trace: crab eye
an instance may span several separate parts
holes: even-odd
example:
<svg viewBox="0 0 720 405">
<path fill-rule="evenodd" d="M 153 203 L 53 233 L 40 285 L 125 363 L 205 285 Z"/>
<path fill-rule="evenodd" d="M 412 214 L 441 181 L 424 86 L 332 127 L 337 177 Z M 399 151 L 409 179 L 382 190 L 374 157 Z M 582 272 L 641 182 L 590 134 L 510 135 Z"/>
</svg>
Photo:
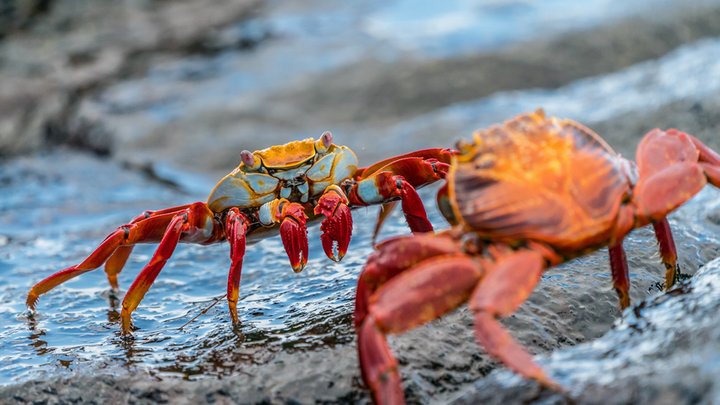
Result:
<svg viewBox="0 0 720 405">
<path fill-rule="evenodd" d="M 329 131 L 325 131 L 315 143 L 315 148 L 318 153 L 326 153 L 333 142 L 333 134 Z"/>
<path fill-rule="evenodd" d="M 249 167 L 253 167 L 255 162 L 255 160 L 254 156 L 251 152 L 247 150 L 243 150 L 240 154 L 241 160 L 245 165 Z"/>
<path fill-rule="evenodd" d="M 326 131 L 321 135 L 321 139 L 323 144 L 326 148 L 329 148 L 333 141 L 333 136 L 331 132 L 330 131 Z"/>
</svg>

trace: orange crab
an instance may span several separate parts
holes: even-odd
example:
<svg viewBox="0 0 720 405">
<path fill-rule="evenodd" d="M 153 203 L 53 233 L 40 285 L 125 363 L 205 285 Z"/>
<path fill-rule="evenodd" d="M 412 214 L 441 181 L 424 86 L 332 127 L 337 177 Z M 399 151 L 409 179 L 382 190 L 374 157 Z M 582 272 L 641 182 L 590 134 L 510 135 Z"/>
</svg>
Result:
<svg viewBox="0 0 720 405">
<path fill-rule="evenodd" d="M 621 241 L 631 230 L 650 224 L 654 226 L 666 272 L 666 288 L 674 284 L 676 272 L 676 252 L 666 216 L 702 189 L 708 182 L 720 188 L 720 155 L 689 134 L 676 130 L 651 130 L 641 141 L 637 151 L 637 165 L 620 157 L 593 131 L 573 121 L 547 117 L 539 110 L 474 134 L 472 143 L 461 143 L 447 178 L 447 186 L 437 195 L 441 210 L 454 227 L 442 233 L 399 237 L 383 242 L 369 259 L 359 278 L 355 312 L 359 357 L 364 381 L 370 388 L 377 403 L 398 404 L 404 401 L 397 363 L 388 346 L 386 335 L 401 333 L 439 317 L 466 302 L 473 313 L 475 337 L 489 354 L 520 375 L 537 381 L 546 387 L 559 388 L 533 360 L 531 355 L 511 337 L 498 320 L 508 316 L 528 298 L 545 269 L 609 245 L 612 278 L 622 309 L 630 305 L 628 268 Z"/>
<path fill-rule="evenodd" d="M 111 288 L 118 289 L 118 277 L 136 243 L 160 242 L 157 250 L 129 288 L 122 302 L 121 321 L 123 334 L 131 332 L 131 314 L 137 307 L 179 242 L 209 244 L 229 240 L 231 263 L 228 280 L 227 296 L 232 322 L 238 324 L 237 306 L 242 263 L 246 245 L 246 236 L 264 236 L 264 230 L 278 229 L 293 270 L 300 273 L 308 261 L 307 219 L 323 218 L 321 225 L 321 242 L 327 256 L 334 260 L 342 259 L 350 242 L 352 227 L 351 207 L 383 204 L 376 231 L 398 198 L 410 229 L 414 232 L 433 231 L 422 203 L 415 189 L 445 177 L 454 151 L 447 149 L 426 149 L 386 159 L 366 168 L 357 169 L 358 159 L 350 148 L 334 144 L 332 134 L 326 131 L 317 140 L 310 138 L 253 152 L 245 150 L 240 153 L 241 163 L 215 186 L 207 201 L 143 213 L 128 224 L 118 227 L 82 262 L 55 273 L 34 285 L 28 293 L 27 305 L 33 311 L 40 296 L 65 281 L 104 265 Z"/>
</svg>

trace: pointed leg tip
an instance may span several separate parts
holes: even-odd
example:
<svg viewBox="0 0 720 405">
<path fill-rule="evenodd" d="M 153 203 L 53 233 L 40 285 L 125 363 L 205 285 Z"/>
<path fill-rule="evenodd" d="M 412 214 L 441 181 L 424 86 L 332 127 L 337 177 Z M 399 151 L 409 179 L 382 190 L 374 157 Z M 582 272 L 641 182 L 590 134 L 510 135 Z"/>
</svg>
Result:
<svg viewBox="0 0 720 405">
<path fill-rule="evenodd" d="M 32 293 L 29 293 L 26 299 L 26 305 L 29 310 L 34 313 L 35 311 L 38 298 L 39 298 L 38 295 L 31 292 Z"/>
<path fill-rule="evenodd" d="M 121 330 L 121 335 L 124 336 L 132 336 L 132 326 L 128 325 L 126 326 L 125 322 L 124 324 L 123 322 Z"/>
<path fill-rule="evenodd" d="M 233 327 L 234 328 L 238 327 L 240 323 L 239 318 L 236 311 L 232 311 L 231 309 L 230 314 L 230 316 Z"/>
<path fill-rule="evenodd" d="M 132 333 L 132 324 L 131 320 L 130 313 L 127 309 L 123 308 L 121 312 L 121 334 L 125 336 L 133 334 Z"/>
<path fill-rule="evenodd" d="M 561 385 L 551 378 L 544 374 L 537 379 L 541 386 L 552 391 L 556 392 L 560 394 L 567 395 L 568 393 L 567 389 Z"/>
<path fill-rule="evenodd" d="M 307 263 L 301 262 L 300 263 L 294 264 L 291 263 L 291 265 L 293 272 L 298 273 L 302 272 L 304 269 Z"/>
<path fill-rule="evenodd" d="M 630 307 L 631 303 L 629 296 L 625 296 L 620 299 L 620 310 L 623 311 L 629 307 Z"/>
</svg>

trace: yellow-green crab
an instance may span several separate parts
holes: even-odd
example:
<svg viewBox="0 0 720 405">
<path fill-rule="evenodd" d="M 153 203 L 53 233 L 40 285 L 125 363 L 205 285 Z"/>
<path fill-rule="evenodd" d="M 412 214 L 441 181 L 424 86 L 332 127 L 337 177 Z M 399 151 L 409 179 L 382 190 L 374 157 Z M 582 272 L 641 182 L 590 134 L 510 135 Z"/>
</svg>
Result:
<svg viewBox="0 0 720 405">
<path fill-rule="evenodd" d="M 136 308 L 173 252 L 178 242 L 210 244 L 227 240 L 230 245 L 231 262 L 227 291 L 229 309 L 233 323 L 238 324 L 237 306 L 241 270 L 247 236 L 264 234 L 263 230 L 278 229 L 293 270 L 299 273 L 304 267 L 308 258 L 307 219 L 322 218 L 322 244 L 327 256 L 334 260 L 341 260 L 350 242 L 352 227 L 351 207 L 383 204 L 385 214 L 399 199 L 410 229 L 414 232 L 429 232 L 433 229 L 415 189 L 445 177 L 454 151 L 449 149 L 426 149 L 386 159 L 366 168 L 358 168 L 357 156 L 350 148 L 334 144 L 332 134 L 326 131 L 317 140 L 310 138 L 253 152 L 245 150 L 240 153 L 241 163 L 215 186 L 206 202 L 200 202 L 154 211 L 147 211 L 114 231 L 82 262 L 55 273 L 34 285 L 28 294 L 27 305 L 33 310 L 39 296 L 66 281 L 104 264 L 111 288 L 118 289 L 117 277 L 124 266 L 135 244 L 159 242 L 157 250 L 129 288 L 123 300 L 121 315 L 123 333 L 131 332 L 131 314 Z M 381 215 L 378 226 L 386 215 Z"/>
</svg>

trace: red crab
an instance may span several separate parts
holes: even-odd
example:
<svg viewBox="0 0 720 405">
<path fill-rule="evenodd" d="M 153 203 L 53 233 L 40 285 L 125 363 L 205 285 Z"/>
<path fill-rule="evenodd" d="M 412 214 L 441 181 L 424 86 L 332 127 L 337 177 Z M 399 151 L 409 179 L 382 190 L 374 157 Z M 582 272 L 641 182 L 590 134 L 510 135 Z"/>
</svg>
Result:
<svg viewBox="0 0 720 405">
<path fill-rule="evenodd" d="M 666 216 L 702 189 L 708 182 L 720 188 L 720 155 L 691 135 L 674 129 L 650 131 L 641 141 L 637 151 L 637 165 L 620 157 L 593 131 L 573 121 L 547 117 L 540 110 L 475 133 L 472 143 L 459 144 L 460 153 L 455 159 L 448 174 L 447 185 L 438 196 L 441 211 L 455 227 L 442 233 L 399 237 L 383 242 L 369 259 L 359 278 L 355 314 L 359 355 L 363 378 L 378 404 L 398 404 L 404 401 L 397 363 L 388 346 L 386 335 L 402 333 L 441 316 L 467 301 L 474 316 L 474 330 L 477 340 L 489 354 L 520 375 L 536 380 L 546 387 L 559 388 L 533 360 L 531 355 L 510 336 L 498 320 L 513 313 L 530 295 L 545 269 L 609 245 L 613 284 L 623 309 L 629 305 L 628 267 L 622 245 L 623 238 L 633 229 L 652 224 L 659 242 L 662 259 L 666 267 L 666 288 L 674 284 L 676 271 L 676 252 Z"/>
<path fill-rule="evenodd" d="M 426 149 L 386 159 L 366 168 L 357 169 L 358 159 L 350 148 L 334 144 L 331 132 L 326 132 L 317 140 L 310 138 L 253 152 L 245 151 L 240 152 L 241 163 L 215 186 L 207 201 L 143 213 L 128 224 L 118 227 L 82 262 L 53 274 L 33 286 L 27 297 L 28 308 L 34 309 L 39 296 L 66 281 L 103 265 L 112 289 L 118 289 L 117 277 L 127 260 L 135 244 L 159 242 L 157 250 L 129 288 L 122 303 L 121 320 L 123 334 L 131 331 L 131 314 L 136 308 L 173 252 L 178 242 L 210 244 L 229 240 L 231 263 L 228 280 L 227 294 L 229 309 L 233 323 L 238 324 L 237 305 L 242 262 L 246 244 L 246 236 L 266 236 L 265 230 L 278 228 L 293 271 L 300 272 L 308 260 L 306 220 L 323 217 L 321 241 L 327 256 L 334 260 L 341 260 L 350 242 L 352 227 L 351 207 L 383 204 L 376 231 L 389 211 L 399 199 L 410 229 L 414 232 L 433 231 L 415 189 L 445 177 L 453 151 L 449 149 Z"/>
</svg>

